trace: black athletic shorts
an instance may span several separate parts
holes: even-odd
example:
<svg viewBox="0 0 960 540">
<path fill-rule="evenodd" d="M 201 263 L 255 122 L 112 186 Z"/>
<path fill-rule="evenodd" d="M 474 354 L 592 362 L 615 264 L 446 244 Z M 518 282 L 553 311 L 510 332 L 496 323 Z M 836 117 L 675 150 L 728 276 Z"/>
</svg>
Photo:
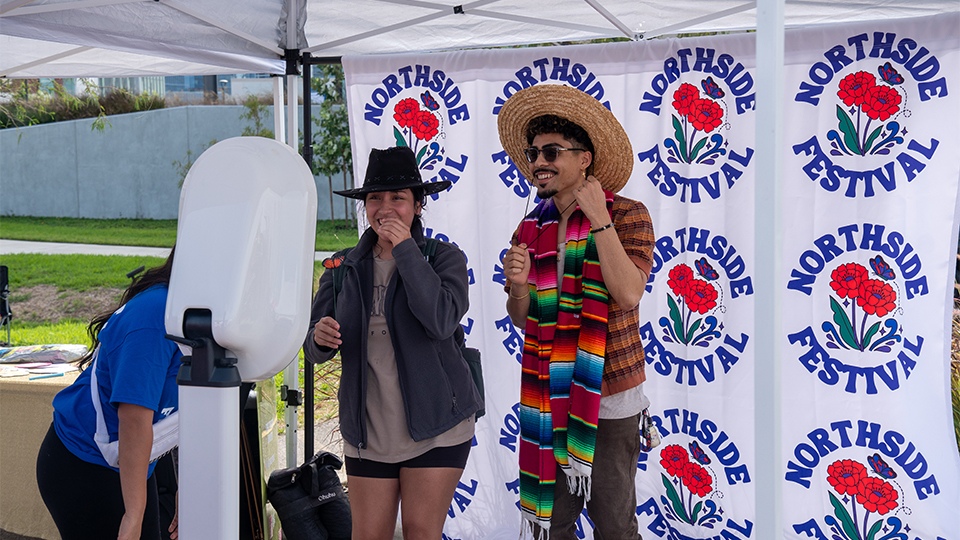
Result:
<svg viewBox="0 0 960 540">
<path fill-rule="evenodd" d="M 434 448 L 425 453 L 411 459 L 397 463 L 384 463 L 367 459 L 345 458 L 346 471 L 347 475 L 372 478 L 399 478 L 401 468 L 453 468 L 464 469 L 468 458 L 472 443 L 472 439 L 455 446 Z"/>
</svg>

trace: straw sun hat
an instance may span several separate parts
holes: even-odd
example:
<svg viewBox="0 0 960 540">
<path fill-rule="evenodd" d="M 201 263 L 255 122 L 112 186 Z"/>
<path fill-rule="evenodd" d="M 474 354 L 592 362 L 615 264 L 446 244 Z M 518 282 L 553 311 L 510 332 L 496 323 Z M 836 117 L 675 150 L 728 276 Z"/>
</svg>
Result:
<svg viewBox="0 0 960 540">
<path fill-rule="evenodd" d="M 592 172 L 604 189 L 616 193 L 626 184 L 631 175 L 633 166 L 633 150 L 626 133 L 614 115 L 595 98 L 570 86 L 555 84 L 539 84 L 519 91 L 509 98 L 502 107 L 498 116 L 498 128 L 501 144 L 519 170 L 531 181 L 530 173 L 523 150 L 529 147 L 525 134 L 527 126 L 532 119 L 545 115 L 555 115 L 575 123 L 586 131 L 596 151 L 593 156 Z"/>
</svg>

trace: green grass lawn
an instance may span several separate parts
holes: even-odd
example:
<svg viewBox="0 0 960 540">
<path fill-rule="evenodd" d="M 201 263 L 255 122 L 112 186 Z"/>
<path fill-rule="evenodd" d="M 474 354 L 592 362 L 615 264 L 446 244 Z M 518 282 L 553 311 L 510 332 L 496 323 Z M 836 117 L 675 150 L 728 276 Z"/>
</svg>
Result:
<svg viewBox="0 0 960 540">
<path fill-rule="evenodd" d="M 69 218 L 0 216 L 0 238 L 18 240 L 115 245 L 158 247 L 169 247 L 173 245 L 176 237 L 177 220 L 157 220 L 123 219 L 114 220 Z"/>
<path fill-rule="evenodd" d="M 156 247 L 171 247 L 176 240 L 177 220 L 119 219 L 113 220 L 42 217 L 0 216 L 0 238 L 16 240 Z M 356 227 L 345 220 L 338 220 L 334 223 L 327 220 L 317 222 L 315 249 L 319 251 L 333 251 L 356 245 L 358 238 Z"/>
<path fill-rule="evenodd" d="M 126 288 L 130 283 L 130 279 L 126 277 L 127 273 L 141 266 L 148 268 L 162 265 L 165 259 L 158 257 L 106 255 L 55 255 L 33 254 L 0 254 L 0 264 L 8 266 L 12 296 L 19 289 L 41 284 L 48 284 L 57 286 L 59 290 L 84 291 L 98 287 Z"/>
<path fill-rule="evenodd" d="M 47 344 L 80 344 L 89 346 L 90 340 L 86 331 L 88 321 L 65 320 L 52 324 L 27 323 L 20 321 L 14 320 L 11 329 L 11 345 L 16 346 Z M 0 339 L 7 340 L 5 331 L 0 333 Z"/>
</svg>

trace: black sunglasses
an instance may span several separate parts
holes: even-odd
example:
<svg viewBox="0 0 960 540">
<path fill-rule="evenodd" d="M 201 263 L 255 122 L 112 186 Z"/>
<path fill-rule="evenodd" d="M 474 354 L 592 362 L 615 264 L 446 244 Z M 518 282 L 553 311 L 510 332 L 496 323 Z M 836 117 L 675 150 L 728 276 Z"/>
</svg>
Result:
<svg viewBox="0 0 960 540">
<path fill-rule="evenodd" d="M 550 146 L 540 149 L 534 147 L 530 147 L 523 150 L 524 153 L 529 163 L 535 163 L 541 153 L 547 162 L 554 162 L 562 151 L 585 151 L 585 149 L 579 148 L 565 148 L 557 146 Z"/>
</svg>

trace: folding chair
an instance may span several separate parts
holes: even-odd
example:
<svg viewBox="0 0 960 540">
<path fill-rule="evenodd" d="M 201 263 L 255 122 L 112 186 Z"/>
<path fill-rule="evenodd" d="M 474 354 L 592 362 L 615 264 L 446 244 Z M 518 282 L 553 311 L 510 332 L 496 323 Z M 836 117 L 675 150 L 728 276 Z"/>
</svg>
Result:
<svg viewBox="0 0 960 540">
<path fill-rule="evenodd" d="M 7 331 L 7 337 L 4 345 L 10 345 L 10 328 L 13 315 L 9 302 L 9 293 L 10 295 L 8 272 L 8 267 L 4 265 L 0 265 L 0 327 L 5 326 Z"/>
</svg>

